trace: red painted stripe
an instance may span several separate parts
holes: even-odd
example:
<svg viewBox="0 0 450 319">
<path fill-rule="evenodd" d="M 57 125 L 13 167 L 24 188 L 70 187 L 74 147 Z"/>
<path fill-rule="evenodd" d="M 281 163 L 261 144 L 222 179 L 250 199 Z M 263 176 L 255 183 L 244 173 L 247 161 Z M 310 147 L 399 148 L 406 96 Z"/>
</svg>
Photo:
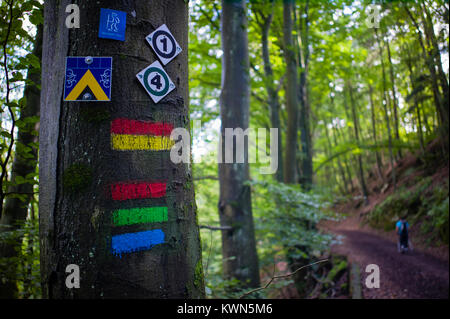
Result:
<svg viewBox="0 0 450 319">
<path fill-rule="evenodd" d="M 158 198 L 166 195 L 166 183 L 133 182 L 129 183 L 122 182 L 111 185 L 112 199 L 115 200 L 120 201 L 124 200 L 135 199 Z"/>
<path fill-rule="evenodd" d="M 111 122 L 111 134 L 121 134 L 144 135 L 167 136 L 171 136 L 170 135 L 173 129 L 173 125 L 167 123 L 153 122 L 149 122 L 120 118 L 116 119 Z"/>
</svg>

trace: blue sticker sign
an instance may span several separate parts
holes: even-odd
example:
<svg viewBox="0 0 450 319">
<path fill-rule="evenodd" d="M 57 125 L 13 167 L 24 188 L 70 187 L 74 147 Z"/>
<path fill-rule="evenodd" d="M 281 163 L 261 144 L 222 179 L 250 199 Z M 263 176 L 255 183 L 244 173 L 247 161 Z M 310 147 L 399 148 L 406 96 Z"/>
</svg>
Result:
<svg viewBox="0 0 450 319">
<path fill-rule="evenodd" d="M 126 19 L 127 14 L 126 12 L 108 9 L 101 8 L 100 19 L 99 33 L 99 37 L 102 38 L 125 41 Z"/>
<path fill-rule="evenodd" d="M 112 66 L 112 57 L 66 57 L 66 66 L 64 92 L 64 101 L 79 101 L 83 102 L 100 101 L 111 101 Z"/>
</svg>

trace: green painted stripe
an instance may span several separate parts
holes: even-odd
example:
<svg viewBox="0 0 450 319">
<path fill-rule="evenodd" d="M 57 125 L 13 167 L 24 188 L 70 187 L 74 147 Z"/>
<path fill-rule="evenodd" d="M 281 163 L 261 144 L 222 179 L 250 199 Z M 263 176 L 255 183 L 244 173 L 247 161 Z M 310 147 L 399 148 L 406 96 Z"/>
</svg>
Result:
<svg viewBox="0 0 450 319">
<path fill-rule="evenodd" d="M 114 211 L 113 216 L 113 224 L 116 226 L 139 224 L 147 223 L 166 222 L 168 219 L 168 211 L 167 207 L 146 207 L 142 208 L 122 209 Z"/>
</svg>

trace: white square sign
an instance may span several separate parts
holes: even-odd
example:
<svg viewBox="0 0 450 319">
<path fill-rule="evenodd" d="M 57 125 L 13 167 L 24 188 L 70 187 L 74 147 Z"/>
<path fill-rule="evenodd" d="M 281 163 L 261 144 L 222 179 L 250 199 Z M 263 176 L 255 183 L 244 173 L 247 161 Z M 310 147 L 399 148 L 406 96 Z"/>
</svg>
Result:
<svg viewBox="0 0 450 319">
<path fill-rule="evenodd" d="M 136 76 L 152 99 L 156 103 L 157 103 L 174 89 L 175 89 L 175 86 L 163 68 L 163 66 L 157 61 L 156 61 L 143 70 L 139 72 Z"/>
<path fill-rule="evenodd" d="M 165 24 L 163 24 L 153 32 L 146 37 L 147 42 L 148 42 L 162 63 L 165 65 L 175 58 L 182 50 L 181 48 Z"/>
</svg>

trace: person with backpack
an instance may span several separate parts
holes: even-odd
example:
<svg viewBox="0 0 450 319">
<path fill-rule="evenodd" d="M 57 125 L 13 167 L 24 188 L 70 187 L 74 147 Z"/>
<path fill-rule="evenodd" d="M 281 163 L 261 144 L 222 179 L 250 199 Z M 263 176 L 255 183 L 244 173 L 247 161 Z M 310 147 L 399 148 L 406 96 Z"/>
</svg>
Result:
<svg viewBox="0 0 450 319">
<path fill-rule="evenodd" d="M 396 231 L 398 235 L 399 238 L 398 243 L 398 251 L 401 253 L 408 251 L 409 245 L 409 235 L 408 237 L 409 226 L 408 222 L 406 220 L 406 216 L 402 216 L 398 222 L 396 224 Z"/>
</svg>

